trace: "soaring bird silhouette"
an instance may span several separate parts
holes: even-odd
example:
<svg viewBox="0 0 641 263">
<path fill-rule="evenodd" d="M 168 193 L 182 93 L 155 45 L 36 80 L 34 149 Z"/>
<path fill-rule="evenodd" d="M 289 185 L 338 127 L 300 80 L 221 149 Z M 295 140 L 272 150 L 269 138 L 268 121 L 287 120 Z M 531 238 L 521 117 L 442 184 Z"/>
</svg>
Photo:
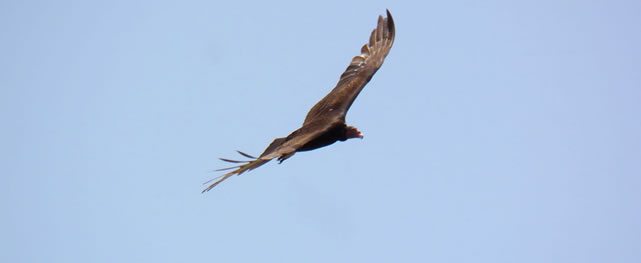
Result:
<svg viewBox="0 0 641 263">
<path fill-rule="evenodd" d="M 337 141 L 343 141 L 354 138 L 363 138 L 363 134 L 356 128 L 346 125 L 345 118 L 348 110 L 361 91 L 377 71 L 383 63 L 393 44 L 395 36 L 395 30 L 394 21 L 388 9 L 386 17 L 379 16 L 376 27 L 372 32 L 368 42 L 361 49 L 361 54 L 354 57 L 349 65 L 340 78 L 335 88 L 321 100 L 313 106 L 307 115 L 301 127 L 285 137 L 275 139 L 258 158 L 242 152 L 237 151 L 240 155 L 252 159 L 248 161 L 242 161 L 219 158 L 223 161 L 240 165 L 217 170 L 218 171 L 235 169 L 234 170 L 204 183 L 210 185 L 204 189 L 203 193 L 210 190 L 220 183 L 233 175 L 238 175 L 256 168 L 268 162 L 273 159 L 277 159 L 281 163 L 292 156 L 297 152 L 312 150 L 330 145 Z"/>
</svg>

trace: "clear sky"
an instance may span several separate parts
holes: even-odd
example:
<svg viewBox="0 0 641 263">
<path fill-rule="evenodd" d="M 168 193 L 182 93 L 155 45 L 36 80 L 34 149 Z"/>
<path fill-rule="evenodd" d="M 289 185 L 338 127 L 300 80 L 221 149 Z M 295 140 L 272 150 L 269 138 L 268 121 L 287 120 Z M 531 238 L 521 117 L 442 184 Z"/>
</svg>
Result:
<svg viewBox="0 0 641 263">
<path fill-rule="evenodd" d="M 641 262 L 641 1 L 375 1 L 136 1 L 1 1 L 0 6 L 0 146 L 0 262 L 538 262 Z M 374 27 L 377 18 L 388 7 L 396 19 L 397 40 L 384 65 L 356 101 L 348 115 L 348 123 L 361 129 L 366 137 L 299 154 L 280 165 L 273 162 L 244 175 L 231 178 L 210 192 L 201 195 L 202 182 L 221 174 L 210 170 L 227 166 L 216 157 L 237 158 L 236 149 L 259 155 L 269 142 L 298 128 L 309 108 L 330 90 Z"/>
</svg>

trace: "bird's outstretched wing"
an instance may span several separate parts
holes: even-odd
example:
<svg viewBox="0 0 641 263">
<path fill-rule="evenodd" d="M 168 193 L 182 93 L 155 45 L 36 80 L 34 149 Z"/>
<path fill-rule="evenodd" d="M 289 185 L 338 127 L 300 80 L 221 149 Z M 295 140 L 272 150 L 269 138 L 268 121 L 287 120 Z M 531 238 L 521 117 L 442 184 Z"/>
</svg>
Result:
<svg viewBox="0 0 641 263">
<path fill-rule="evenodd" d="M 347 112 L 354 101 L 361 91 L 381 66 L 383 63 L 393 44 L 395 36 L 395 30 L 394 21 L 388 9 L 386 19 L 379 15 L 377 26 L 371 33 L 369 41 L 361 49 L 361 54 L 353 58 L 350 64 L 341 76 L 335 88 L 314 106 L 308 113 L 303 125 L 313 122 L 317 119 L 327 117 L 327 115 L 336 115 L 344 119 Z"/>
<path fill-rule="evenodd" d="M 234 175 L 239 175 L 243 173 L 257 168 L 273 159 L 276 159 L 281 162 L 294 155 L 298 149 L 313 140 L 321 136 L 327 132 L 340 125 L 345 125 L 339 120 L 334 118 L 332 119 L 320 119 L 315 122 L 305 125 L 284 138 L 278 138 L 273 141 L 258 158 L 252 156 L 240 151 L 236 151 L 240 154 L 250 159 L 246 161 L 234 160 L 223 158 L 218 159 L 227 162 L 234 163 L 239 165 L 216 170 L 216 171 L 233 170 L 206 182 L 204 184 L 209 184 L 202 192 L 207 192 L 228 178 Z"/>
<path fill-rule="evenodd" d="M 220 169 L 215 171 L 221 171 L 235 169 L 235 170 L 226 173 L 213 179 L 206 182 L 203 184 L 210 184 L 202 192 L 202 193 L 206 192 L 210 190 L 228 178 L 234 175 L 239 175 L 243 173 L 254 169 L 270 161 L 270 159 L 265 160 L 256 158 L 238 151 L 242 155 L 246 157 L 251 158 L 251 160 L 247 161 L 232 160 L 223 158 L 218 158 L 223 161 L 237 164 L 242 163 L 241 165 Z"/>
</svg>

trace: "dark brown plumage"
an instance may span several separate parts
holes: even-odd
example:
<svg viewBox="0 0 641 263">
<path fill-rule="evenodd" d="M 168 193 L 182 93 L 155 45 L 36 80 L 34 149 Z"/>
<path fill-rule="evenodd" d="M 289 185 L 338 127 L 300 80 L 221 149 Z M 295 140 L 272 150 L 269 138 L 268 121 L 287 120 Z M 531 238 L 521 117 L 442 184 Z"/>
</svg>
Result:
<svg viewBox="0 0 641 263">
<path fill-rule="evenodd" d="M 377 26 L 371 34 L 369 41 L 361 49 L 361 54 L 353 58 L 350 64 L 341 76 L 335 88 L 321 100 L 313 106 L 307 115 L 301 128 L 293 132 L 286 137 L 275 139 L 258 158 L 238 151 L 242 155 L 252 160 L 248 161 L 239 161 L 221 158 L 223 161 L 242 164 L 234 167 L 221 169 L 218 171 L 235 169 L 204 184 L 210 184 L 203 192 L 208 191 L 232 175 L 238 175 L 256 168 L 274 159 L 281 162 L 292 156 L 297 152 L 313 150 L 332 144 L 337 141 L 343 141 L 353 138 L 363 138 L 363 134 L 354 127 L 346 125 L 345 118 L 347 112 L 354 101 L 361 91 L 370 80 L 383 63 L 393 44 L 395 35 L 394 21 L 388 9 L 386 17 L 379 16 Z"/>
</svg>

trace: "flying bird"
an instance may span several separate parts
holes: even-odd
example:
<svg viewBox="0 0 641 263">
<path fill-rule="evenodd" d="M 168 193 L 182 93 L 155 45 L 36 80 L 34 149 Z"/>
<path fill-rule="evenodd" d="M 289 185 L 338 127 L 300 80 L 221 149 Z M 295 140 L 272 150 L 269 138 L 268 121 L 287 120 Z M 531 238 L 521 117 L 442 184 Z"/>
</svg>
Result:
<svg viewBox="0 0 641 263">
<path fill-rule="evenodd" d="M 376 28 L 372 31 L 368 43 L 362 46 L 360 55 L 353 57 L 350 64 L 342 74 L 337 84 L 331 92 L 313 106 L 307 115 L 301 127 L 285 137 L 275 139 L 258 158 L 245 153 L 237 151 L 241 155 L 251 160 L 242 161 L 218 158 L 223 161 L 237 164 L 239 165 L 218 170 L 216 171 L 233 170 L 204 183 L 210 185 L 204 189 L 203 193 L 210 190 L 223 181 L 234 175 L 238 175 L 256 168 L 268 162 L 273 159 L 277 159 L 280 163 L 293 156 L 296 152 L 309 151 L 330 145 L 338 141 L 344 141 L 355 138 L 363 138 L 363 134 L 355 127 L 347 125 L 345 120 L 347 112 L 356 98 L 380 67 L 388 54 L 393 44 L 395 36 L 395 30 L 394 21 L 388 9 L 385 18 L 379 15 Z"/>
</svg>

